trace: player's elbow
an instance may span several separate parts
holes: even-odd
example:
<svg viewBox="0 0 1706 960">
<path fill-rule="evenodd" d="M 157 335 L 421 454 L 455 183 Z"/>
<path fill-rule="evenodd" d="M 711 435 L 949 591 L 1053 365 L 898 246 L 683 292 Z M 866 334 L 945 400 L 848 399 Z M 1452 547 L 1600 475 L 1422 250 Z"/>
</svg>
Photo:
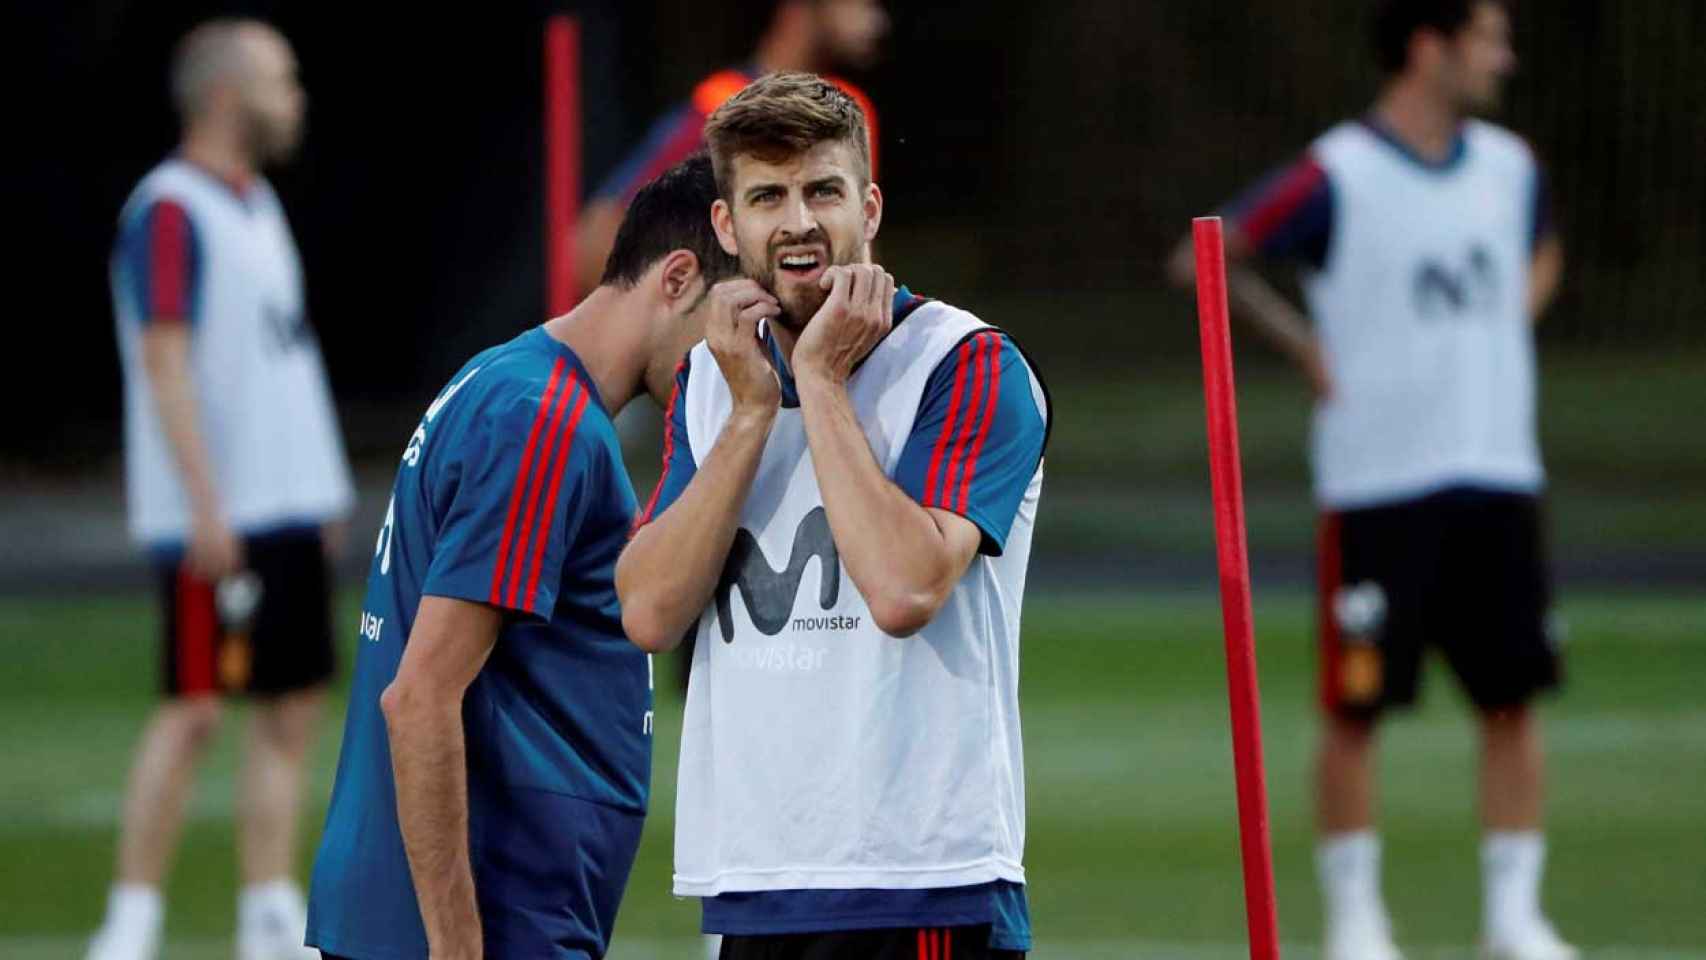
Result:
<svg viewBox="0 0 1706 960">
<path fill-rule="evenodd" d="M 1188 289 L 1195 286 L 1195 271 L 1194 252 L 1190 239 L 1186 238 L 1176 245 L 1166 263 L 1166 272 L 1169 279 L 1175 286 Z"/>
<path fill-rule="evenodd" d="M 409 725 L 420 709 L 424 701 L 420 691 L 400 677 L 386 686 L 379 697 L 379 705 L 389 731 L 394 734 L 398 729 Z"/>
<path fill-rule="evenodd" d="M 641 603 L 624 603 L 622 617 L 624 631 L 633 644 L 648 653 L 658 654 L 667 652 L 678 646 L 682 638 L 682 629 L 672 629 L 655 606 Z"/>
<path fill-rule="evenodd" d="M 867 600 L 874 624 L 884 633 L 894 637 L 903 638 L 915 635 L 931 622 L 939 610 L 943 601 L 930 590 L 888 589 Z"/>
</svg>

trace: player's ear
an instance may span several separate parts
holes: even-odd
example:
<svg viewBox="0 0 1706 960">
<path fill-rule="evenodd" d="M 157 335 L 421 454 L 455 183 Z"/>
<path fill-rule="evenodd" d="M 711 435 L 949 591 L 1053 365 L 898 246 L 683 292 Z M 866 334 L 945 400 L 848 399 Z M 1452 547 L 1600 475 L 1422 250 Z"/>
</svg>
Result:
<svg viewBox="0 0 1706 960">
<path fill-rule="evenodd" d="M 698 259 L 694 253 L 685 249 L 675 249 L 665 256 L 659 276 L 663 294 L 667 300 L 673 303 L 691 294 L 694 288 L 694 283 L 701 275 Z"/>
<path fill-rule="evenodd" d="M 863 202 L 865 221 L 864 239 L 868 243 L 874 240 L 878 233 L 882 216 L 883 200 L 880 189 L 875 182 L 871 182 L 865 187 Z"/>
<path fill-rule="evenodd" d="M 732 220 L 732 209 L 726 200 L 719 197 L 713 203 L 710 213 L 713 227 L 722 249 L 731 256 L 739 256 Z"/>
</svg>

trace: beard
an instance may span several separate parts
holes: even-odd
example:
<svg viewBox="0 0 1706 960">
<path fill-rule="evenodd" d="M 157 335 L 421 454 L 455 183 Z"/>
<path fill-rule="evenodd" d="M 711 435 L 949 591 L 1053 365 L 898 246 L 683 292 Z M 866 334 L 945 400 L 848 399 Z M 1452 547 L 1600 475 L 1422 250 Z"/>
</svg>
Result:
<svg viewBox="0 0 1706 960">
<path fill-rule="evenodd" d="M 244 118 L 244 142 L 258 166 L 269 166 L 286 163 L 294 157 L 301 142 L 301 124 L 283 121 L 257 110 L 249 109 Z"/>
<path fill-rule="evenodd" d="M 779 248 L 818 244 L 829 252 L 826 266 L 843 265 L 856 261 L 857 245 L 838 250 L 830 237 L 820 228 L 815 228 L 807 234 L 771 242 L 757 258 L 743 254 L 741 258 L 743 273 L 777 298 L 781 306 L 781 313 L 772 322 L 795 334 L 800 333 L 828 298 L 829 292 L 816 281 L 805 282 L 786 277 L 777 265 Z"/>
</svg>

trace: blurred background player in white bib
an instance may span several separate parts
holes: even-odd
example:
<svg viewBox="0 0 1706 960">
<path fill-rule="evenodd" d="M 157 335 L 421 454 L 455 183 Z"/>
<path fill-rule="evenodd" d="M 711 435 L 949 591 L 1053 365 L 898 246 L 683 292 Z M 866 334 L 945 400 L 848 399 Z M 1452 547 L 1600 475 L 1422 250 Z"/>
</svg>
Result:
<svg viewBox="0 0 1706 960">
<path fill-rule="evenodd" d="M 1570 960 L 1577 955 L 1545 919 L 1539 900 L 1543 859 L 1541 739 L 1531 699 L 1559 683 L 1562 663 L 1549 627 L 1550 585 L 1541 539 L 1542 473 L 1535 420 L 1535 362 L 1532 326 L 1552 299 L 1562 272 L 1562 247 L 1547 218 L 1542 174 L 1529 147 L 1517 135 L 1469 115 L 1498 106 L 1503 83 L 1515 67 L 1507 8 L 1494 0 L 1381 0 L 1373 8 L 1372 39 L 1387 80 L 1369 114 L 1322 134 L 1299 158 L 1247 192 L 1229 210 L 1228 255 L 1300 262 L 1310 322 L 1247 267 L 1232 270 L 1233 307 L 1297 361 L 1317 394 L 1311 454 L 1322 524 L 1320 543 L 1321 694 L 1326 716 L 1318 769 L 1318 866 L 1325 907 L 1328 960 L 1391 960 L 1399 956 L 1379 887 L 1380 848 L 1374 826 L 1374 729 L 1382 710 L 1415 702 L 1423 651 L 1437 646 L 1477 709 L 1480 733 L 1484 948 L 1490 956 L 1515 960 Z M 1175 279 L 1191 283 L 1189 237 L 1172 259 Z"/>
<path fill-rule="evenodd" d="M 157 956 L 163 925 L 161 889 L 179 832 L 194 771 L 220 723 L 223 696 L 246 694 L 252 701 L 237 799 L 239 870 L 237 956 L 242 960 L 307 957 L 304 902 L 291 872 L 305 762 L 333 665 L 327 567 L 338 524 L 353 506 L 352 483 L 315 334 L 306 319 L 301 267 L 283 209 L 259 169 L 290 157 L 300 141 L 306 107 L 291 46 L 277 31 L 257 21 L 218 20 L 197 27 L 182 40 L 172 64 L 171 91 L 183 125 L 181 147 L 140 181 L 123 210 L 112 265 L 113 294 L 125 383 L 126 475 L 131 532 L 157 564 L 162 599 L 164 694 L 139 743 L 126 793 L 116 869 L 105 920 L 89 946 L 90 960 L 137 960 Z"/>
</svg>

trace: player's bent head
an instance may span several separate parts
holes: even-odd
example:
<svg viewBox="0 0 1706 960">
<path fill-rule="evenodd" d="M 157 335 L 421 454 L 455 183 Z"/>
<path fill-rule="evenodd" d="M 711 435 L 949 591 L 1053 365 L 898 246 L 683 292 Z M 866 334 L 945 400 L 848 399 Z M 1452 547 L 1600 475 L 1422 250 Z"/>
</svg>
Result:
<svg viewBox="0 0 1706 960">
<path fill-rule="evenodd" d="M 287 40 L 273 27 L 257 19 L 223 18 L 204 22 L 191 30 L 178 44 L 171 64 L 170 87 L 174 106 L 186 128 L 213 122 L 231 131 L 257 164 L 288 158 L 300 140 L 307 100 L 299 82 L 296 58 Z"/>
<path fill-rule="evenodd" d="M 665 172 L 640 189 L 626 211 L 605 266 L 600 285 L 632 290 L 652 268 L 678 251 L 691 254 L 694 276 L 704 281 L 687 306 L 691 308 L 717 282 L 739 275 L 738 261 L 722 249 L 711 224 L 709 211 L 718 194 L 710 158 L 700 151 Z"/>
<path fill-rule="evenodd" d="M 1464 108 L 1491 106 L 1497 100 L 1499 83 L 1516 65 L 1509 38 L 1509 15 L 1505 0 L 1376 0 L 1370 22 L 1370 38 L 1379 67 L 1389 77 L 1415 72 L 1441 87 L 1442 91 Z"/>
</svg>

